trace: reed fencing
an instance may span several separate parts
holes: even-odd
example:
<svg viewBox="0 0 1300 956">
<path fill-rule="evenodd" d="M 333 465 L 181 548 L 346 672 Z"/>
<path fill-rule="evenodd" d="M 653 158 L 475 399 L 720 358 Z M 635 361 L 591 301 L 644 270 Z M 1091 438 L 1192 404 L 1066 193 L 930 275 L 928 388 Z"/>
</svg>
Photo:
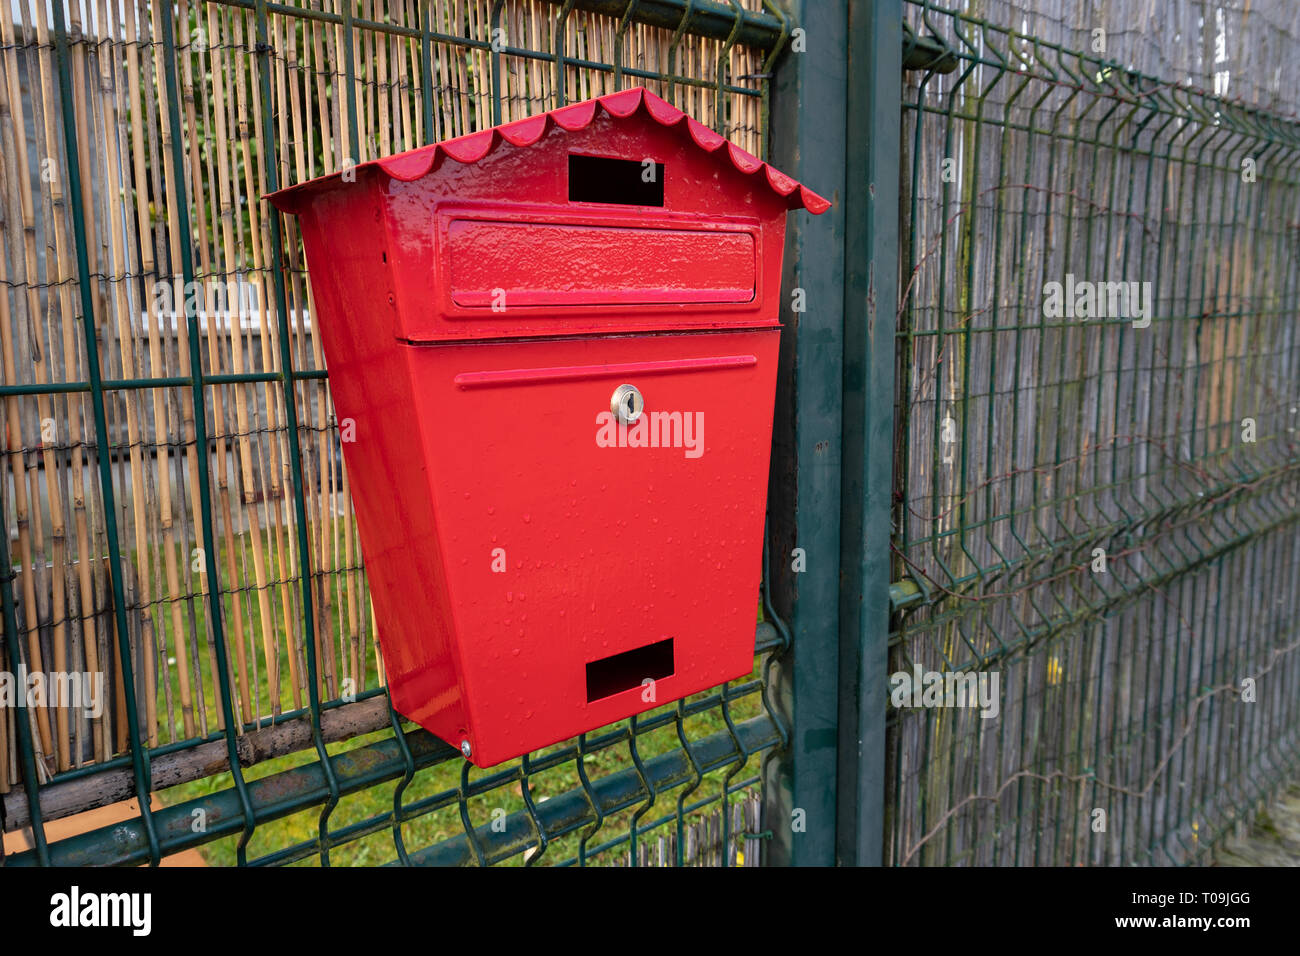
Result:
<svg viewBox="0 0 1300 956">
<path fill-rule="evenodd" d="M 395 734 L 324 363 L 311 327 L 310 291 L 294 222 L 283 223 L 259 198 L 280 186 L 636 84 L 650 88 L 754 153 L 762 153 L 768 62 L 791 28 L 771 5 L 647 3 L 637 16 L 626 4 L 483 0 L 332 0 L 294 5 L 253 0 L 18 3 L 0 9 L 0 319 L 5 437 L 5 616 L 4 671 L 106 675 L 98 706 L 5 707 L 0 718 L 0 786 L 7 828 L 31 827 L 34 861 L 135 863 L 217 840 L 214 858 L 253 862 L 409 860 L 407 845 L 481 860 L 536 859 L 642 856 L 642 832 L 676 821 L 675 856 L 685 861 L 692 817 L 723 801 L 721 846 L 735 844 L 730 808 L 756 780 L 752 756 L 778 741 L 755 677 L 472 780 L 457 753 L 411 728 Z M 46 845 L 42 823 L 151 789 L 162 801 L 119 830 Z M 757 630 L 760 651 L 780 644 L 770 622 Z M 665 817 L 663 791 L 683 790 Z M 582 813 L 560 798 L 577 791 Z"/>
<path fill-rule="evenodd" d="M 1263 5 L 1258 23 L 1222 5 L 1129 3 L 1098 11 L 1063 3 L 948 6 L 917 1 L 904 4 L 913 32 L 942 42 L 947 69 L 911 73 L 903 91 L 903 208 L 896 447 L 895 619 L 889 672 L 970 671 L 1001 685 L 996 720 L 976 708 L 893 709 L 889 736 L 887 858 L 895 864 L 1060 865 L 1203 863 L 1222 834 L 1250 815 L 1296 771 L 1300 727 L 1300 508 L 1300 343 L 1295 302 L 1300 283 L 1300 134 L 1276 59 L 1277 41 L 1295 45 L 1285 5 Z"/>
<path fill-rule="evenodd" d="M 6 864 L 148 863 L 197 846 L 216 864 L 1133 864 L 1198 863 L 1294 775 L 1300 752 L 1300 476 L 1297 309 L 1300 286 L 1300 10 L 1285 0 L 781 0 L 178 0 L 13 0 L 0 7 L 0 409 L 4 425 L 1 674 L 93 675 L 77 705 L 0 706 L 0 828 L 28 830 L 31 846 Z M 484 772 L 391 709 L 296 225 L 259 201 L 279 186 L 635 84 L 651 90 L 835 201 L 822 218 L 790 218 L 767 539 L 751 676 Z M 127 822 L 51 841 L 46 825 L 138 794 L 152 795 Z M 967 678 L 925 700 L 927 673 Z"/>
</svg>

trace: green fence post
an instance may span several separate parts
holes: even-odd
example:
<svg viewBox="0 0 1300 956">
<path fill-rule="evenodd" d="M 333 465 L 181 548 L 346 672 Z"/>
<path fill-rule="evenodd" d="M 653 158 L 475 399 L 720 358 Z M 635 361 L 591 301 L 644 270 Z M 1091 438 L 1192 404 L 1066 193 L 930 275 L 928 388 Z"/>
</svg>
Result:
<svg viewBox="0 0 1300 956">
<path fill-rule="evenodd" d="M 901 0 L 849 0 L 846 183 L 843 203 L 845 220 L 843 412 L 841 535 L 839 750 L 840 800 L 838 809 L 837 858 L 844 864 L 879 865 L 883 859 L 886 699 L 890 606 L 895 334 L 897 317 L 900 124 L 903 38 Z"/>
<path fill-rule="evenodd" d="M 839 624 L 841 377 L 843 310 L 845 103 L 847 6 L 845 0 L 784 0 L 796 26 L 776 66 L 771 101 L 771 152 L 773 164 L 834 201 L 831 209 L 817 218 L 798 212 L 789 217 L 782 286 L 785 299 L 769 500 L 772 559 L 770 587 L 777 609 L 789 623 L 793 643 L 774 669 L 774 698 L 791 732 L 789 745 L 765 767 L 764 831 L 770 833 L 765 863 L 826 866 L 835 862 L 837 779 L 837 683 Z"/>
</svg>

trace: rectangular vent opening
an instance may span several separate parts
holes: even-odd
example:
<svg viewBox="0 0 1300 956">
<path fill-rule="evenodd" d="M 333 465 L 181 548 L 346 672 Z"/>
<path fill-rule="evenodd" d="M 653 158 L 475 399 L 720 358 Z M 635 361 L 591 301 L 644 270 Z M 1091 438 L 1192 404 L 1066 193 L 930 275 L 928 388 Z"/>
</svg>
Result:
<svg viewBox="0 0 1300 956">
<path fill-rule="evenodd" d="M 569 159 L 569 201 L 576 201 L 623 205 L 664 206 L 664 163 L 654 163 L 653 180 L 647 181 L 650 175 L 649 164 L 641 161 L 570 154 Z"/>
<path fill-rule="evenodd" d="M 587 697 L 589 703 L 642 685 L 646 679 L 656 680 L 670 676 L 674 673 L 673 639 L 669 638 L 645 646 L 586 663 Z"/>
</svg>

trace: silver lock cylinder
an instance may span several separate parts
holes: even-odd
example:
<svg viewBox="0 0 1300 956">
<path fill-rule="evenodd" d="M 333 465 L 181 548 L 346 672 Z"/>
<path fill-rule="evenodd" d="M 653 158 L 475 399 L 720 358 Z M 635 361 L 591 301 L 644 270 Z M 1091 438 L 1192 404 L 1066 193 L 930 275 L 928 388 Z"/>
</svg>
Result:
<svg viewBox="0 0 1300 956">
<path fill-rule="evenodd" d="M 642 416 L 644 409 L 644 398 L 635 386 L 628 384 L 621 384 L 615 390 L 611 399 L 611 411 L 619 422 L 623 424 L 633 424 Z"/>
</svg>

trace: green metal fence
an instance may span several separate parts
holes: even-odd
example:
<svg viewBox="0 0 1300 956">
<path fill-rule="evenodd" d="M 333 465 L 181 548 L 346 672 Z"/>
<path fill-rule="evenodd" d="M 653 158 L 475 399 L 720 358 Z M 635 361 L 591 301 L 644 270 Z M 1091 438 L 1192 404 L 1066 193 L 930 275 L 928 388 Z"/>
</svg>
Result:
<svg viewBox="0 0 1300 956">
<path fill-rule="evenodd" d="M 764 150 L 771 60 L 791 36 L 791 20 L 770 4 L 693 2 L 486 2 L 278 4 L 255 0 L 103 7 L 20 5 L 4 12 L 5 274 L 5 418 L 9 452 L 3 545 L 4 669 L 109 672 L 108 714 L 91 717 L 54 704 L 6 709 L 0 732 L 5 829 L 26 829 L 31 846 L 7 864 L 144 863 L 202 845 L 216 862 L 756 864 L 761 853 L 759 766 L 784 734 L 765 698 L 764 671 L 789 638 L 770 603 L 756 594 L 756 665 L 751 677 L 483 773 L 435 738 L 396 719 L 386 697 L 319 345 L 311 334 L 305 272 L 295 231 L 258 201 L 281 184 L 634 84 L 645 84 L 756 153 Z M 51 842 L 46 825 L 76 811 L 151 790 L 157 795 L 126 821 Z M 253 290 L 256 310 L 223 312 L 183 294 L 195 280 Z M 171 309 L 155 304 L 156 286 L 178 277 Z"/>
<path fill-rule="evenodd" d="M 1000 679 L 1000 713 L 993 720 L 968 707 L 891 710 L 888 755 L 888 861 L 897 864 L 1157 864 L 1205 862 L 1217 837 L 1253 812 L 1296 768 L 1300 666 L 1297 401 L 1300 174 L 1300 125 L 1120 64 L 1133 54 L 1116 38 L 1109 56 L 1045 41 L 961 10 L 915 1 L 904 11 L 914 34 L 946 47 L 945 70 L 910 73 L 903 92 L 903 217 L 898 344 L 894 610 L 889 671 L 973 671 Z M 1127 304 L 1109 283 L 1137 283 Z M 1054 281 L 1068 306 L 1053 306 Z"/>
</svg>

